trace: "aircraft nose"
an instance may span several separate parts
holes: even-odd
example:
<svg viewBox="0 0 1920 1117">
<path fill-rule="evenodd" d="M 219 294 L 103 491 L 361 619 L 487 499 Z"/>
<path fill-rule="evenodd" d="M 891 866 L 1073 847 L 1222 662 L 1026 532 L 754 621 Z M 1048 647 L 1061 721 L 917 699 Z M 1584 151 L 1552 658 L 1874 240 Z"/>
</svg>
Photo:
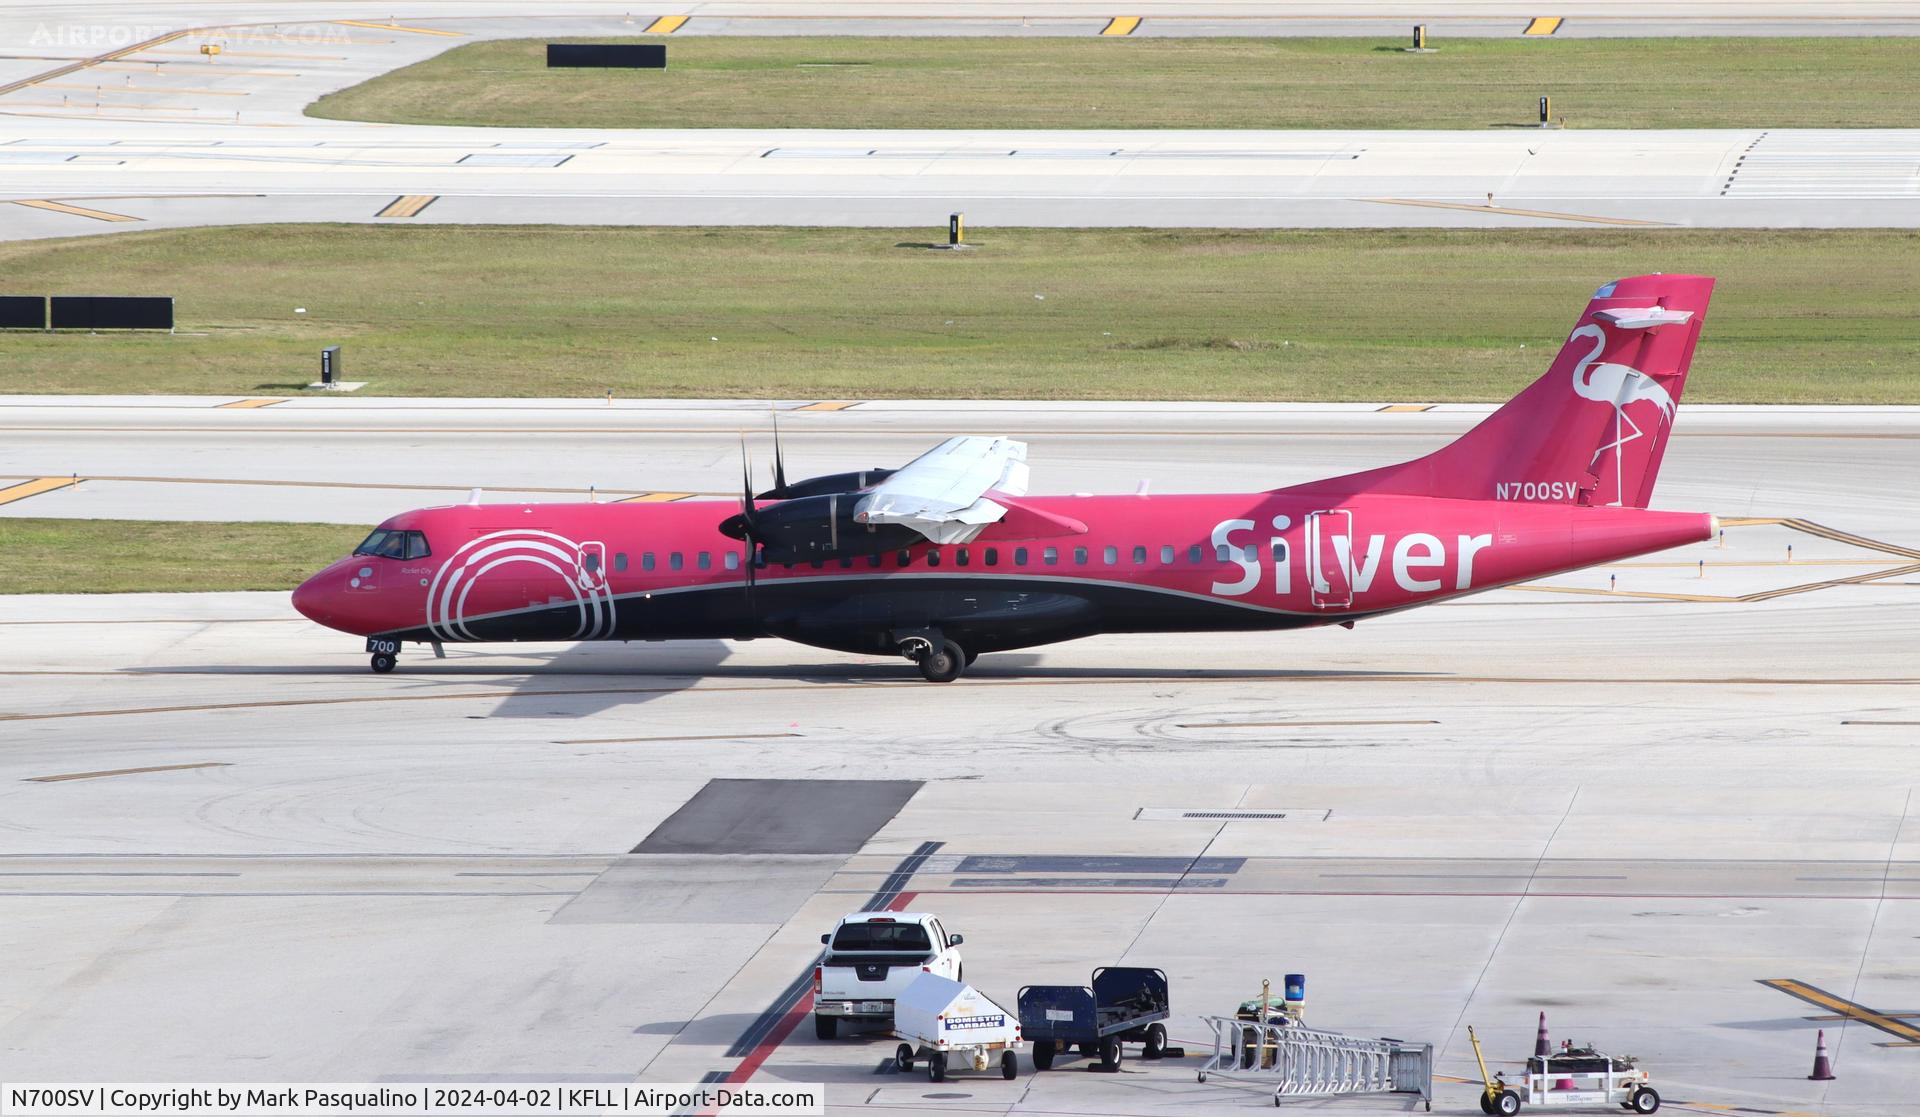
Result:
<svg viewBox="0 0 1920 1117">
<path fill-rule="evenodd" d="M 318 585 L 322 576 L 317 574 L 301 583 L 292 593 L 291 602 L 296 611 L 311 620 L 324 625 L 328 623 L 330 614 L 326 608 L 327 593 Z"/>
</svg>

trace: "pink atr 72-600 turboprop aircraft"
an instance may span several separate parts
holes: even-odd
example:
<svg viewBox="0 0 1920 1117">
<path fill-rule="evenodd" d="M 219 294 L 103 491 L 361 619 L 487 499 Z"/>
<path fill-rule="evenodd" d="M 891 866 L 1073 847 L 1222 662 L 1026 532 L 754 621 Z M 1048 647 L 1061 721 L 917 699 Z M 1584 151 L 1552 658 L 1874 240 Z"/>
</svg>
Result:
<svg viewBox="0 0 1920 1117">
<path fill-rule="evenodd" d="M 906 655 L 931 682 L 954 681 L 979 654 L 1113 632 L 1257 630 L 1340 624 L 1713 537 L 1710 515 L 1647 510 L 1714 282 L 1710 277 L 1649 275 L 1608 283 L 1597 290 L 1546 374 L 1451 445 L 1411 462 L 1261 493 L 1028 497 L 1024 444 L 999 437 L 955 437 L 901 468 L 825 476 L 789 484 L 777 463 L 774 489 L 733 502 L 510 504 L 473 503 L 401 513 L 380 525 L 353 554 L 308 579 L 292 596 L 296 609 L 320 624 L 365 637 L 374 672 L 392 671 L 401 642 L 535 641 L 781 638 L 844 652 Z"/>
</svg>

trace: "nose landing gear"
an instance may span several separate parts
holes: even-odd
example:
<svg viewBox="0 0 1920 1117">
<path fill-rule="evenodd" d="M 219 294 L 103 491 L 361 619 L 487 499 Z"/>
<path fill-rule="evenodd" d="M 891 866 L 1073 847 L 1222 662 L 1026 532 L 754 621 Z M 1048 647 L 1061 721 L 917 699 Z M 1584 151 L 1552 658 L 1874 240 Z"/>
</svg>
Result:
<svg viewBox="0 0 1920 1117">
<path fill-rule="evenodd" d="M 369 637 L 365 648 L 371 655 L 370 668 L 376 673 L 388 673 L 394 670 L 400 645 L 399 640 L 377 637 Z"/>
</svg>

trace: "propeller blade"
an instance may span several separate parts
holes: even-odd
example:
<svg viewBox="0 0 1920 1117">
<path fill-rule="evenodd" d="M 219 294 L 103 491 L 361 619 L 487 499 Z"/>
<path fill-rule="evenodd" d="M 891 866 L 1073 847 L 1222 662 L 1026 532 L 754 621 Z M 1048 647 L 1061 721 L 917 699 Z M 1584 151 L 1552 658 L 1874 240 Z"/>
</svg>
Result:
<svg viewBox="0 0 1920 1117">
<path fill-rule="evenodd" d="M 741 537 L 745 545 L 746 582 L 749 610 L 752 610 L 752 593 L 755 585 L 758 550 L 758 542 L 754 528 L 754 496 L 751 478 L 751 460 L 743 431 L 741 437 L 742 469 L 742 510 L 740 518 L 742 529 Z"/>
<path fill-rule="evenodd" d="M 787 482 L 785 473 L 778 425 L 777 410 L 772 410 L 770 414 L 772 425 L 774 448 L 774 489 L 784 497 L 787 487 Z"/>
</svg>

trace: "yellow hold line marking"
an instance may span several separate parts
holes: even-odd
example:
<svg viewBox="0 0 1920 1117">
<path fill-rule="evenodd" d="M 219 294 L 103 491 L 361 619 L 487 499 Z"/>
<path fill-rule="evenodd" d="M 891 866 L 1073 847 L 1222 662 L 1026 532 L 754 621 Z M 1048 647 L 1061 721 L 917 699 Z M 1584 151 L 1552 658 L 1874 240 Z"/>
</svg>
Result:
<svg viewBox="0 0 1920 1117">
<path fill-rule="evenodd" d="M 16 200 L 14 204 L 48 211 L 68 214 L 106 222 L 138 222 L 144 220 L 138 217 L 82 207 L 51 200 Z"/>
<path fill-rule="evenodd" d="M 1813 1004 L 1907 1041 L 1920 1041 L 1920 1029 L 1828 992 L 1793 979 L 1765 979 L 1759 983 L 1809 1003 Z"/>
<path fill-rule="evenodd" d="M 216 405 L 216 409 L 254 409 L 272 406 L 281 403 L 287 402 L 287 398 L 280 397 L 276 398 L 251 398 L 232 401 Z"/>
<path fill-rule="evenodd" d="M 655 34 L 672 34 L 678 30 L 687 23 L 690 17 L 685 15 L 660 16 L 644 29 L 644 33 Z"/>
<path fill-rule="evenodd" d="M 26 778 L 21 782 L 59 782 L 117 776 L 121 775 L 197 769 L 216 767 L 232 766 L 225 762 L 204 762 L 198 763 L 140 767 L 65 774 Z"/>
<path fill-rule="evenodd" d="M 691 492 L 663 492 L 646 492 L 617 501 L 617 503 L 658 503 L 673 502 L 699 495 Z"/>
<path fill-rule="evenodd" d="M 1142 17 L 1113 17 L 1099 34 L 1103 36 L 1129 36 L 1138 28 L 1142 21 Z"/>
<path fill-rule="evenodd" d="M 438 195 L 416 195 L 398 196 L 374 216 L 393 218 L 410 218 L 416 216 L 436 200 Z"/>
<path fill-rule="evenodd" d="M 34 496 L 72 486 L 78 483 L 79 479 L 75 477 L 42 477 L 19 483 L 0 489 L 0 505 L 10 504 Z"/>
<path fill-rule="evenodd" d="M 1479 204 L 1420 199 L 1382 198 L 1363 199 L 1380 204 L 1390 204 L 1552 219 L 1583 223 L 1629 226 L 1645 226 L 1664 227 L 1672 224 L 1666 222 L 1503 207 Z"/>
<path fill-rule="evenodd" d="M 1533 17 L 1522 34 L 1529 36 L 1549 36 L 1554 34 L 1559 28 L 1563 22 L 1563 17 Z"/>
<path fill-rule="evenodd" d="M 353 20 L 336 20 L 331 21 L 339 25 L 451 37 L 465 37 L 464 33 L 446 30 L 404 26 L 398 24 Z"/>
</svg>

